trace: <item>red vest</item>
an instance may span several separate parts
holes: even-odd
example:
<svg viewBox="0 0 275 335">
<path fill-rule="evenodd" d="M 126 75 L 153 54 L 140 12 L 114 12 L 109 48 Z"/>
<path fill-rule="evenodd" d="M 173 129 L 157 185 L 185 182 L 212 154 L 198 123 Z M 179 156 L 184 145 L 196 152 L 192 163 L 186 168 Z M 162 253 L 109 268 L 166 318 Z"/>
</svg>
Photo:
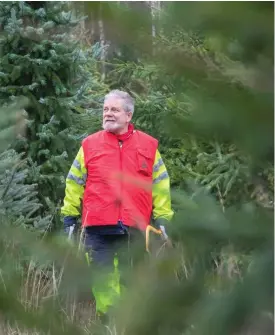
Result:
<svg viewBox="0 0 275 335">
<path fill-rule="evenodd" d="M 136 131 L 125 140 L 120 147 L 117 137 L 112 133 L 105 131 L 100 131 L 89 136 L 83 141 L 82 145 L 84 153 L 85 165 L 87 169 L 87 180 L 83 198 L 82 221 L 83 227 L 95 225 L 101 226 L 106 225 L 116 225 L 120 219 L 123 224 L 145 230 L 150 221 L 152 210 L 152 191 L 153 169 L 154 162 L 158 141 L 152 137 L 140 131 Z"/>
</svg>

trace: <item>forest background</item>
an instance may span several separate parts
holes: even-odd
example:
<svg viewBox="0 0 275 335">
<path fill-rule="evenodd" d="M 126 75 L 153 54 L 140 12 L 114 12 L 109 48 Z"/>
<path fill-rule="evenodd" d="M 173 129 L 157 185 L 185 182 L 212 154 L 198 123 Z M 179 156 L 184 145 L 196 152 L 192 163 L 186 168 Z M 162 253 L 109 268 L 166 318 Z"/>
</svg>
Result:
<svg viewBox="0 0 275 335">
<path fill-rule="evenodd" d="M 0 125 L 0 175 L 1 264 L 0 299 L 2 334 L 74 334 L 97 333 L 132 334 L 271 334 L 273 327 L 273 301 L 274 271 L 273 261 L 274 151 L 274 68 L 274 2 L 134 2 L 75 2 L 12 1 L 0 3 Z M 138 279 L 114 311 L 115 322 L 106 327 L 98 325 L 93 319 L 93 307 L 90 303 L 92 269 L 87 266 L 80 246 L 70 245 L 62 234 L 62 218 L 59 211 L 63 201 L 66 175 L 84 137 L 100 129 L 103 97 L 111 89 L 126 90 L 137 99 L 134 120 L 135 126 L 159 139 L 161 152 L 171 178 L 173 208 L 176 214 L 169 231 L 175 247 L 152 258 L 131 275 Z"/>
</svg>

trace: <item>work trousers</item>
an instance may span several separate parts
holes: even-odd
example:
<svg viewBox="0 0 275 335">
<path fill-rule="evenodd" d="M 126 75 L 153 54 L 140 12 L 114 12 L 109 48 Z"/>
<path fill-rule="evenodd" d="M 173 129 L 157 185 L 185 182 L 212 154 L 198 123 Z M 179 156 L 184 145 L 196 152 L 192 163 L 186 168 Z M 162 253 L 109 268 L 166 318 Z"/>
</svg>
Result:
<svg viewBox="0 0 275 335">
<path fill-rule="evenodd" d="M 114 305 L 119 298 L 123 290 L 127 285 L 131 276 L 131 268 L 143 260 L 145 256 L 145 239 L 143 234 L 139 231 L 135 229 L 128 229 L 124 232 L 119 234 L 106 234 L 102 233 L 102 229 L 99 231 L 93 227 L 86 227 L 85 232 L 84 243 L 86 251 L 89 256 L 90 263 L 93 271 L 92 291 L 96 301 L 96 309 L 99 315 L 107 313 L 110 307 Z"/>
</svg>

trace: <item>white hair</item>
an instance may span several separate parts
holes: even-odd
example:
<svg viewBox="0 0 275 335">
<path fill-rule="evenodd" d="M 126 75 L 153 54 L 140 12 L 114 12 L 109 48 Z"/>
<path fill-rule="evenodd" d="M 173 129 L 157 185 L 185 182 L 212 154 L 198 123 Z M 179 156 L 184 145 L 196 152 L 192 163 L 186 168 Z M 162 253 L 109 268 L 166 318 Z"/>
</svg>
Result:
<svg viewBox="0 0 275 335">
<path fill-rule="evenodd" d="M 105 101 L 107 98 L 114 97 L 121 99 L 123 102 L 123 107 L 126 112 L 134 113 L 134 100 L 127 92 L 118 90 L 112 90 L 106 95 L 105 96 Z"/>
</svg>

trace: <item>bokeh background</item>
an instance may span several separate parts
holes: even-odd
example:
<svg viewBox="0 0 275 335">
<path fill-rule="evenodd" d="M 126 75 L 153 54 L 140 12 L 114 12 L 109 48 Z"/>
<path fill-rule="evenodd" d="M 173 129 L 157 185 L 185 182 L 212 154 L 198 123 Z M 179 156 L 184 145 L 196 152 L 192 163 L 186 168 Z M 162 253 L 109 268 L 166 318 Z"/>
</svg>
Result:
<svg viewBox="0 0 275 335">
<path fill-rule="evenodd" d="M 1 223 L 0 246 L 0 316 L 1 334 L 33 335 L 38 334 L 116 334 L 139 335 L 155 334 L 210 335 L 273 335 L 274 279 L 273 231 L 274 178 L 274 3 L 266 1 L 244 2 L 178 2 L 142 1 L 85 2 L 9 1 L 0 3 L 0 217 Z M 168 230 L 174 245 L 146 258 L 140 266 L 130 271 L 131 285 L 113 311 L 113 318 L 109 325 L 102 325 L 95 320 L 91 285 L 94 274 L 92 265 L 88 268 L 79 237 L 70 243 L 63 234 L 60 207 L 63 201 L 66 175 L 84 136 L 101 129 L 102 98 L 111 89 L 127 90 L 136 100 L 134 122 L 136 127 L 158 138 L 161 152 L 171 178 L 172 196 L 175 217 Z"/>
</svg>

